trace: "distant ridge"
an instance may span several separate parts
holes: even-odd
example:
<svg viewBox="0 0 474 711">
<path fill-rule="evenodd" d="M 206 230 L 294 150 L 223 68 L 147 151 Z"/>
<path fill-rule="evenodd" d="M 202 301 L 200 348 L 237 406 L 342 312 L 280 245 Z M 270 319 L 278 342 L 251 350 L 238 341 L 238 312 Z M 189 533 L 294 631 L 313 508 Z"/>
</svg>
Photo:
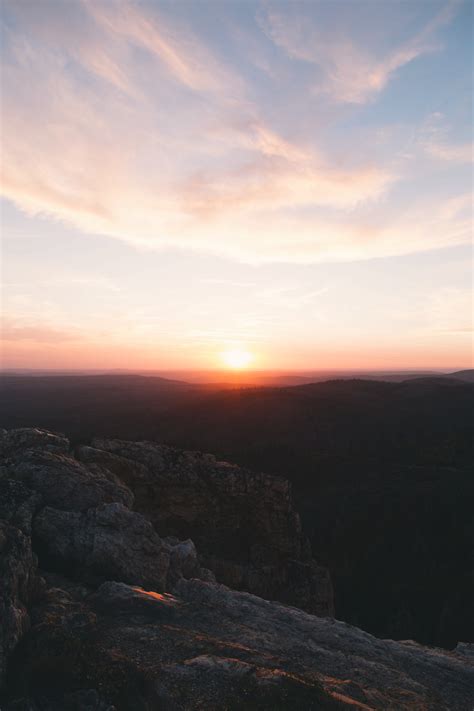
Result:
<svg viewBox="0 0 474 711">
<path fill-rule="evenodd" d="M 466 369 L 453 372 L 446 372 L 434 370 L 369 371 L 353 370 L 339 371 L 327 370 L 299 372 L 265 371 L 185 370 L 167 370 L 135 371 L 124 369 L 105 370 L 96 369 L 86 370 L 72 370 L 16 369 L 10 368 L 0 370 L 0 376 L 24 378 L 38 377 L 47 378 L 87 378 L 122 379 L 149 379 L 157 383 L 194 386 L 198 385 L 222 388 L 233 387 L 289 387 L 338 380 L 366 380 L 392 382 L 402 382 L 407 380 L 425 378 L 451 378 L 468 382 L 474 382 L 474 370 Z"/>
<path fill-rule="evenodd" d="M 466 382 L 474 382 L 474 369 L 466 369 L 468 370 L 463 370 L 452 373 L 449 373 L 450 377 L 465 381 Z"/>
</svg>

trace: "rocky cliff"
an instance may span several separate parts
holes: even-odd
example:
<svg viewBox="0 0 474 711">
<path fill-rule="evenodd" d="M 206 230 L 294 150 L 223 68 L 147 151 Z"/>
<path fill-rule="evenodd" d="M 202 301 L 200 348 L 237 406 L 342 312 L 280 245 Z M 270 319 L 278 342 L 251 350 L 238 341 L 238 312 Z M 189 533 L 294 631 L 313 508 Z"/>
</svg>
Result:
<svg viewBox="0 0 474 711">
<path fill-rule="evenodd" d="M 265 598 L 278 600 L 320 615 L 334 615 L 332 587 L 328 571 L 313 560 L 309 543 L 302 533 L 300 519 L 292 504 L 291 487 L 285 479 L 256 473 L 216 459 L 213 455 L 179 450 L 154 443 L 96 439 L 91 446 L 80 446 L 75 449 L 76 458 L 87 467 L 110 473 L 126 484 L 134 494 L 134 508 L 149 519 L 161 535 L 192 539 L 197 548 L 202 565 L 212 570 L 219 581 L 235 589 L 248 591 Z"/>
<path fill-rule="evenodd" d="M 332 618 L 308 614 L 332 612 L 329 575 L 314 562 L 291 503 L 291 493 L 286 482 L 216 461 L 213 457 L 170 449 L 156 444 L 100 439 L 72 451 L 66 438 L 40 430 L 13 430 L 0 436 L 0 681 L 3 685 L 1 708 L 7 711 L 114 711 L 262 709 L 471 709 L 474 692 L 474 667 L 471 648 L 465 644 L 453 652 L 424 648 L 416 644 L 380 640 Z"/>
</svg>

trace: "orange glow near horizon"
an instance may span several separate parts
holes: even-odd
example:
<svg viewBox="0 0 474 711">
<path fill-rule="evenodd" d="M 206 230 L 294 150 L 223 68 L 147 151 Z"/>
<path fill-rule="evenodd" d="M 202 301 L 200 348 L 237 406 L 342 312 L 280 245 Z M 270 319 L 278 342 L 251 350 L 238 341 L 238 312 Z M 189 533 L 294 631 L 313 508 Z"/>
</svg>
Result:
<svg viewBox="0 0 474 711">
<path fill-rule="evenodd" d="M 108 370 L 121 369 L 140 371 L 218 371 L 237 374 L 249 373 L 253 371 L 306 373 L 319 371 L 372 370 L 392 371 L 405 370 L 460 370 L 473 367 L 471 341 L 468 333 L 462 333 L 450 342 L 445 339 L 432 338 L 414 343 L 392 341 L 375 346 L 363 344 L 349 349 L 343 343 L 331 344 L 272 343 L 259 345 L 258 350 L 248 349 L 244 346 L 232 345 L 219 349 L 214 347 L 192 348 L 187 344 L 166 348 L 155 345 L 117 337 L 108 341 L 84 333 L 79 341 L 47 342 L 32 339 L 10 340 L 5 342 L 0 350 L 0 367 L 4 369 L 75 370 Z M 236 351 L 247 356 L 236 355 Z"/>
<path fill-rule="evenodd" d="M 227 369 L 236 370 L 243 370 L 247 369 L 254 359 L 253 355 L 245 349 L 241 348 L 234 348 L 224 351 L 221 355 L 222 361 Z"/>
</svg>

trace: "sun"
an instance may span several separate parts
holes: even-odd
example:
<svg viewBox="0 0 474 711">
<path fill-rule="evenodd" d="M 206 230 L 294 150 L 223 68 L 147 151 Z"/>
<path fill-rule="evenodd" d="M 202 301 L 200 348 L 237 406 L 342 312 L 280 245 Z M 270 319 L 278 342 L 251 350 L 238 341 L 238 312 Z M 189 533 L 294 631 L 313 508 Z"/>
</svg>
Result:
<svg viewBox="0 0 474 711">
<path fill-rule="evenodd" d="M 242 370 L 247 368 L 253 359 L 252 354 L 247 350 L 238 348 L 234 348 L 225 351 L 221 354 L 221 358 L 226 367 L 235 370 Z"/>
</svg>

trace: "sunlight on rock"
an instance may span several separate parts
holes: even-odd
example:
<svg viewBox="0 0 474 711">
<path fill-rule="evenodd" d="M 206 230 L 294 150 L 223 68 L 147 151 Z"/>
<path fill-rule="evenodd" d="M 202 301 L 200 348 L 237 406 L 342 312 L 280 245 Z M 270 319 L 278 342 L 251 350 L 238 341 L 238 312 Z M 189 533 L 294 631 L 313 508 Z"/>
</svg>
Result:
<svg viewBox="0 0 474 711">
<path fill-rule="evenodd" d="M 132 586 L 132 589 L 136 592 L 143 595 L 165 604 L 168 605 L 174 605 L 178 602 L 175 597 L 169 594 L 162 594 L 152 591 L 147 591 L 140 587 L 136 586 Z"/>
</svg>

